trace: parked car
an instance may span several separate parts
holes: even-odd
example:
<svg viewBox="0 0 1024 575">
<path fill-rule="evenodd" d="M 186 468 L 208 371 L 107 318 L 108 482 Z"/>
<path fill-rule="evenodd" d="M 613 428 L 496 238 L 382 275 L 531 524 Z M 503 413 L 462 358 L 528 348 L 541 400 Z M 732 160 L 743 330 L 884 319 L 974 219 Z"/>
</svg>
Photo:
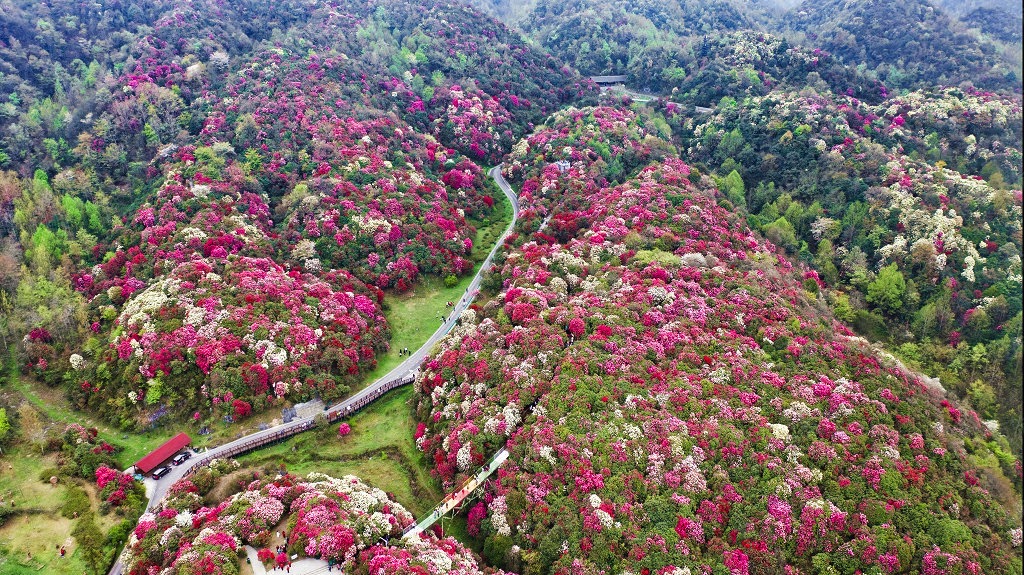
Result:
<svg viewBox="0 0 1024 575">
<path fill-rule="evenodd" d="M 187 451 L 177 454 L 172 460 L 172 464 L 176 466 L 180 465 L 187 460 L 191 458 L 191 453 Z"/>
<path fill-rule="evenodd" d="M 162 466 L 154 471 L 151 476 L 153 479 L 158 480 L 171 472 L 171 468 L 167 466 Z"/>
</svg>

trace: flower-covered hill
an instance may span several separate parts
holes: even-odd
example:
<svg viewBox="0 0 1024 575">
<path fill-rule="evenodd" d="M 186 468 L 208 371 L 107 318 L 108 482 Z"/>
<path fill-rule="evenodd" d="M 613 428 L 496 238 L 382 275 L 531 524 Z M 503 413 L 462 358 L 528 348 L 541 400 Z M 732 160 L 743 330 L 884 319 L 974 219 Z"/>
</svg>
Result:
<svg viewBox="0 0 1024 575">
<path fill-rule="evenodd" d="M 484 537 L 485 556 L 507 568 L 532 573 L 827 573 L 1020 573 L 1020 518 L 1006 511 L 1019 496 L 996 465 L 977 466 L 990 456 L 979 421 L 906 372 L 879 361 L 875 351 L 836 322 L 800 282 L 792 265 L 719 204 L 726 200 L 680 161 L 652 165 L 622 185 L 592 191 L 585 207 L 557 214 L 559 218 L 587 222 L 559 241 L 529 241 L 509 254 L 496 270 L 502 289 L 493 302 L 465 313 L 458 328 L 427 361 L 418 382 L 419 446 L 433 459 L 437 475 L 451 485 L 503 445 L 512 452 L 491 488 L 469 514 L 470 529 Z"/>
<path fill-rule="evenodd" d="M 664 109 L 687 157 L 718 169 L 725 194 L 735 208 L 749 212 L 749 224 L 817 270 L 837 315 L 873 339 L 887 340 L 900 355 L 966 398 L 987 421 L 997 419 L 1016 450 L 1020 453 L 1021 355 L 1021 98 L 957 88 L 910 92 L 872 105 L 845 96 L 778 90 L 764 97 L 724 103 L 714 114 L 696 118 Z"/>
<path fill-rule="evenodd" d="M 8 219 L 7 190 L 0 201 L 3 221 L 15 222 L 33 262 L 31 280 L 40 275 L 69 292 L 60 324 L 27 308 L 21 314 L 29 337 L 18 363 L 51 385 L 63 383 L 73 400 L 126 427 L 148 425 L 163 415 L 237 418 L 281 403 L 338 396 L 375 363 L 375 353 L 386 348 L 388 331 L 380 312 L 382 290 L 407 291 L 425 274 L 460 277 L 473 269 L 474 224 L 493 212 L 496 192 L 475 161 L 495 162 L 536 122 L 567 101 L 593 97 L 597 89 L 548 55 L 526 45 L 511 30 L 460 5 L 429 2 L 285 2 L 241 1 L 228 8 L 203 0 L 155 6 L 129 20 L 146 24 L 125 36 L 111 67 L 88 66 L 89 83 L 75 83 L 72 95 L 33 103 L 25 115 L 42 118 L 25 134 L 50 143 L 31 188 Z M 241 33 L 252 26 L 234 20 L 263 10 L 279 32 Z M 240 287 L 247 269 L 278 280 L 277 286 Z M 179 287 L 180 274 L 193 275 L 199 265 L 218 279 Z M 31 157 L 5 129 L 0 151 L 11 150 L 15 159 Z M 327 294 L 321 303 L 308 301 L 310 290 Z"/>
<path fill-rule="evenodd" d="M 383 294 L 341 270 L 314 274 L 296 269 L 289 270 L 269 259 L 232 256 L 194 259 L 178 265 L 134 295 L 115 317 L 107 349 L 98 351 L 75 375 L 83 381 L 70 393 L 79 406 L 94 408 L 129 426 L 143 408 L 199 419 L 212 413 L 242 418 L 288 400 L 296 403 L 316 396 L 328 401 L 343 396 L 362 374 L 376 365 L 375 354 L 387 349 L 388 329 L 380 305 Z"/>
<path fill-rule="evenodd" d="M 326 94 L 335 110 L 326 110 L 326 119 L 341 110 L 361 118 L 378 110 L 405 117 L 418 131 L 441 136 L 444 143 L 476 159 L 494 163 L 522 134 L 565 102 L 596 95 L 596 88 L 549 55 L 528 46 L 506 27 L 456 3 L 395 0 L 359 2 L 345 0 L 328 5 L 303 0 L 281 10 L 295 10 L 303 17 L 289 26 L 286 35 L 239 50 L 205 15 L 213 8 L 201 2 L 177 5 L 155 23 L 152 36 L 142 38 L 133 48 L 134 66 L 127 75 L 128 82 L 150 81 L 168 89 L 175 85 L 189 109 L 188 129 L 233 130 L 252 113 L 264 133 L 259 140 L 286 141 L 303 138 L 293 127 L 325 119 L 318 101 Z M 141 144 L 139 129 L 127 131 Z M 263 109 L 252 112 L 254 101 Z"/>
<path fill-rule="evenodd" d="M 586 204 L 588 195 L 609 184 L 622 182 L 644 166 L 677 155 L 677 151 L 667 140 L 672 132 L 666 120 L 648 114 L 610 106 L 580 108 L 571 107 L 553 114 L 529 136 L 519 141 L 504 162 L 504 170 L 510 181 L 517 183 L 521 209 L 517 234 L 511 241 L 519 245 L 530 237 L 525 232 L 535 232 L 550 215 L 545 233 L 559 235 L 566 222 L 556 217 L 560 211 L 570 211 Z"/>
<path fill-rule="evenodd" d="M 265 567 L 285 569 L 292 554 L 332 562 L 344 573 L 364 573 L 370 575 L 478 575 L 485 573 L 471 551 L 451 537 L 440 539 L 430 535 L 412 539 L 401 539 L 402 530 L 414 522 L 413 516 L 381 490 L 370 487 L 352 475 L 338 479 L 314 472 L 304 479 L 291 475 L 252 481 L 241 492 L 222 502 L 208 506 L 203 504 L 195 484 L 188 480 L 179 481 L 157 511 L 142 515 L 122 557 L 129 575 L 140 575 L 157 572 L 172 575 L 237 575 L 246 544 L 255 548 Z M 286 552 L 278 553 L 269 548 L 279 530 L 287 533 Z"/>
</svg>

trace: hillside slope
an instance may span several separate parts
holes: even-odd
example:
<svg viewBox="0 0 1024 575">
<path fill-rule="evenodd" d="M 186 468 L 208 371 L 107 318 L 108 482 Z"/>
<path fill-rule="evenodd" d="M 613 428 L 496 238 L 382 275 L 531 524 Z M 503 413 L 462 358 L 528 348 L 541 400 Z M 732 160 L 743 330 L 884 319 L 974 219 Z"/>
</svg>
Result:
<svg viewBox="0 0 1024 575">
<path fill-rule="evenodd" d="M 534 124 L 568 101 L 593 97 L 593 86 L 549 56 L 526 45 L 505 26 L 460 5 L 401 1 L 320 3 L 202 2 L 155 5 L 145 12 L 112 4 L 100 22 L 71 26 L 73 6 L 59 3 L 52 12 L 26 5 L 8 15 L 54 32 L 53 54 L 38 52 L 39 68 L 20 71 L 35 89 L 6 94 L 0 145 L 4 185 L 0 205 L 5 262 L 18 271 L 18 259 L 30 264 L 4 284 L 4 341 L 16 341 L 20 368 L 50 385 L 62 385 L 74 403 L 128 429 L 150 426 L 162 419 L 230 420 L 316 397 L 327 400 L 346 394 L 387 348 L 389 333 L 382 311 L 383 290 L 408 291 L 424 274 L 455 278 L 471 271 L 475 221 L 483 220 L 495 205 L 478 162 L 494 163 Z M 61 50 L 61 42 L 75 44 L 85 31 L 116 29 L 120 49 L 88 64 L 60 64 L 79 53 Z M 262 10 L 278 31 L 254 30 L 251 19 Z M 49 81 L 40 70 L 63 70 L 73 81 Z M 114 48 L 98 40 L 88 49 Z"/>
<path fill-rule="evenodd" d="M 1010 511 L 1016 491 L 998 468 L 982 463 L 985 431 L 975 416 L 965 413 L 908 373 L 885 363 L 837 322 L 813 293 L 817 275 L 795 267 L 727 210 L 710 181 L 679 160 L 655 161 L 615 187 L 604 182 L 610 164 L 583 145 L 562 145 L 565 135 L 617 142 L 652 151 L 654 125 L 627 112 L 598 108 L 566 112 L 516 147 L 508 167 L 522 188 L 521 204 L 553 214 L 545 229 L 528 219 L 492 282 L 497 300 L 463 315 L 457 334 L 437 350 L 418 381 L 421 444 L 442 479 L 454 483 L 502 444 L 513 454 L 487 496 L 469 514 L 470 527 L 485 536 L 485 556 L 510 569 L 536 573 L 599 573 L 625 569 L 654 573 L 901 572 L 1020 572 L 1020 512 Z M 563 158 L 571 164 L 565 173 L 550 163 Z"/>
<path fill-rule="evenodd" d="M 925 0 L 894 2 L 886 0 L 868 0 L 856 2 L 841 0 L 805 2 L 798 7 L 794 28 L 807 34 L 809 44 L 831 52 L 850 65 L 865 65 L 890 87 L 919 87 L 923 85 L 953 85 L 968 81 L 978 88 L 1020 88 L 1021 76 L 996 56 L 994 45 L 969 34 L 951 17 Z"/>
</svg>

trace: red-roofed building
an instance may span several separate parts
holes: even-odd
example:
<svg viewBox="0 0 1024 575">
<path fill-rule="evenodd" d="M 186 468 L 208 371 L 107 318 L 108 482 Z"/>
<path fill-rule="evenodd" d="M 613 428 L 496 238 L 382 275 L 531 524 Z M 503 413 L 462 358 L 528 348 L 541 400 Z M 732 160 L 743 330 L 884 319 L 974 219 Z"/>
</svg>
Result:
<svg viewBox="0 0 1024 575">
<path fill-rule="evenodd" d="M 134 465 L 137 472 L 147 474 L 165 462 L 180 450 L 191 443 L 190 437 L 185 433 L 180 433 L 169 440 L 142 458 Z"/>
</svg>

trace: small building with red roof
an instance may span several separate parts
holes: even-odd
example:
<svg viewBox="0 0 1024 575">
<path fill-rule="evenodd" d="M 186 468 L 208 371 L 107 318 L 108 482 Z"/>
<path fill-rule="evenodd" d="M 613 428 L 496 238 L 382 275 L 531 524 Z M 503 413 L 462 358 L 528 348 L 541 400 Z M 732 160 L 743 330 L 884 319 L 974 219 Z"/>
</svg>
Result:
<svg viewBox="0 0 1024 575">
<path fill-rule="evenodd" d="M 181 449 L 190 445 L 191 441 L 190 437 L 185 433 L 180 433 L 175 436 L 136 462 L 134 466 L 137 473 L 147 474 L 164 463 L 174 455 Z"/>
</svg>

